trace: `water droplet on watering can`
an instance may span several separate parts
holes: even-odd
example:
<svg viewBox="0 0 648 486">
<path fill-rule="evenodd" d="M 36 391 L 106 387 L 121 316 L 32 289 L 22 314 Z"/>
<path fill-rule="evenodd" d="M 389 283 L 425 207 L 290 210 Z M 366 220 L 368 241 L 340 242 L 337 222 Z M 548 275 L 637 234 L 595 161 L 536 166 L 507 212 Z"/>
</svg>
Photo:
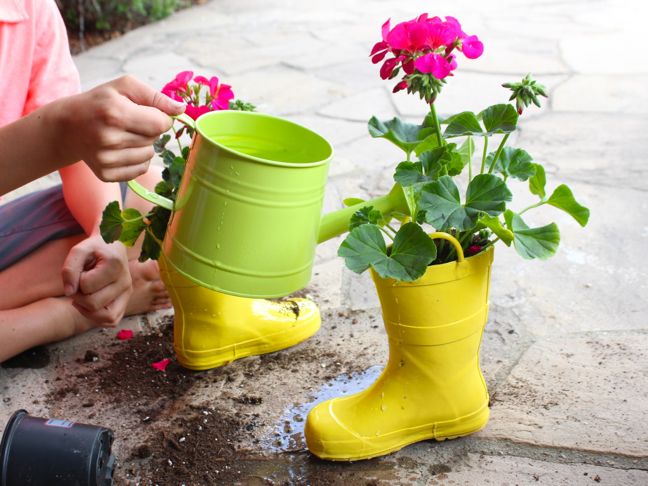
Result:
<svg viewBox="0 0 648 486">
<path fill-rule="evenodd" d="M 220 249 L 220 244 L 217 244 L 216 247 L 218 249 Z"/>
<path fill-rule="evenodd" d="M 403 361 L 402 358 L 399 362 L 399 366 L 402 367 L 405 365 L 404 359 Z"/>
<path fill-rule="evenodd" d="M 380 406 L 381 412 L 383 412 L 387 410 L 387 406 L 385 404 L 381 404 L 381 408 Z"/>
</svg>

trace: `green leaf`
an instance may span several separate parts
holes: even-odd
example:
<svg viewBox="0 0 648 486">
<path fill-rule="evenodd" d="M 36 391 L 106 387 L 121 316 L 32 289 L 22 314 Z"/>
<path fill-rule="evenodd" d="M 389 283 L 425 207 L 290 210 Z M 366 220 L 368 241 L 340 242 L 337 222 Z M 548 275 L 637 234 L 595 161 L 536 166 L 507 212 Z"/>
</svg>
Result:
<svg viewBox="0 0 648 486">
<path fill-rule="evenodd" d="M 362 273 L 370 267 L 385 258 L 387 250 L 381 231 L 376 225 L 366 224 L 354 228 L 347 236 L 338 249 L 338 256 L 343 257 L 346 265 L 350 270 L 356 273 Z"/>
<path fill-rule="evenodd" d="M 146 230 L 141 252 L 138 260 L 142 262 L 151 259 L 155 260 L 159 259 L 161 249 L 158 243 L 164 239 L 169 219 L 172 212 L 162 207 L 156 206 L 146 216 L 150 223 Z"/>
<path fill-rule="evenodd" d="M 496 163 L 495 170 L 507 177 L 513 177 L 524 182 L 535 174 L 535 164 L 532 163 L 532 158 L 527 152 L 522 149 L 510 147 L 505 147 L 502 151 Z M 495 152 L 488 153 L 486 166 L 490 168 Z"/>
<path fill-rule="evenodd" d="M 505 218 L 507 225 L 514 235 L 514 246 L 517 252 L 525 259 L 547 259 L 556 253 L 560 240 L 560 235 L 557 225 L 554 223 L 541 227 L 535 228 L 529 228 L 519 215 L 507 209 L 505 214 Z"/>
<path fill-rule="evenodd" d="M 352 198 L 347 198 L 343 200 L 343 204 L 347 207 L 350 207 L 355 205 L 361 203 L 365 202 L 365 200 L 360 198 L 356 198 L 350 197 Z"/>
<path fill-rule="evenodd" d="M 433 241 L 418 224 L 410 222 L 403 225 L 396 234 L 392 248 L 388 257 L 374 265 L 375 270 L 382 278 L 392 278 L 401 281 L 414 281 L 421 277 L 426 271 L 428 266 L 437 256 L 436 246 Z"/>
<path fill-rule="evenodd" d="M 435 149 L 441 146 L 437 138 L 436 133 L 433 131 L 432 135 L 426 135 L 426 131 L 431 129 L 423 128 L 419 134 L 423 140 L 415 147 L 414 152 L 419 156 L 423 153 L 427 151 Z"/>
<path fill-rule="evenodd" d="M 465 166 L 471 162 L 475 149 L 474 141 L 472 137 L 468 136 L 464 142 L 459 148 L 457 152 L 458 152 L 461 158 L 463 166 Z"/>
<path fill-rule="evenodd" d="M 144 222 L 141 214 L 137 209 L 128 208 L 121 212 L 118 201 L 113 201 L 107 205 L 102 214 L 102 220 L 100 224 L 100 232 L 102 237 L 108 244 L 118 240 L 127 246 L 132 246 L 146 226 Z"/>
<path fill-rule="evenodd" d="M 449 228 L 454 227 L 461 231 L 472 228 L 474 222 L 469 216 L 465 209 L 461 204 L 459 190 L 451 177 L 446 175 L 431 183 L 427 184 L 422 187 L 418 202 L 418 207 L 424 214 L 424 220 L 438 231 L 442 231 Z"/>
<path fill-rule="evenodd" d="M 428 180 L 423 174 L 423 170 L 421 162 L 402 162 L 395 168 L 394 180 L 405 187 L 421 182 Z"/>
<path fill-rule="evenodd" d="M 431 180 L 435 180 L 441 175 L 455 175 L 460 174 L 464 166 L 461 156 L 456 149 L 456 144 L 451 143 L 420 154 L 420 158 L 423 168 L 424 173 Z"/>
<path fill-rule="evenodd" d="M 549 204 L 564 211 L 570 215 L 583 227 L 588 223 L 590 213 L 589 209 L 579 204 L 575 199 L 572 192 L 568 186 L 562 184 L 556 188 L 550 197 L 545 201 Z"/>
<path fill-rule="evenodd" d="M 476 114 L 466 111 L 448 118 L 443 122 L 448 125 L 444 133 L 444 138 L 450 138 L 468 135 L 483 135 L 483 131 Z"/>
<path fill-rule="evenodd" d="M 121 233 L 118 240 L 125 245 L 130 247 L 134 245 L 139 236 L 146 227 L 145 223 L 140 212 L 133 208 L 127 208 L 122 211 L 121 215 L 123 219 Z"/>
<path fill-rule="evenodd" d="M 404 122 L 397 117 L 385 122 L 379 120 L 374 116 L 369 120 L 368 127 L 370 135 L 374 138 L 384 138 L 390 141 L 407 153 L 411 153 L 420 142 L 419 133 L 422 128 L 421 126 Z"/>
<path fill-rule="evenodd" d="M 506 208 L 506 203 L 512 199 L 512 194 L 502 179 L 492 174 L 479 174 L 472 179 L 468 186 L 466 194 L 466 210 L 469 216 L 474 220 L 480 217 L 482 212 L 492 216 L 496 216 L 502 213 Z"/>
<path fill-rule="evenodd" d="M 122 230 L 122 224 L 123 220 L 121 216 L 121 212 L 119 204 L 116 200 L 107 205 L 103 211 L 100 226 L 100 233 L 103 239 L 107 243 L 111 243 L 118 240 Z"/>
<path fill-rule="evenodd" d="M 382 225 L 384 220 L 382 213 L 378 210 L 373 208 L 373 206 L 365 206 L 359 210 L 354 213 L 350 219 L 349 230 L 351 230 L 361 225 L 366 224 L 371 224 Z"/>
<path fill-rule="evenodd" d="M 545 189 L 546 181 L 545 171 L 543 166 L 539 164 L 533 164 L 535 171 L 534 175 L 529 179 L 529 188 L 531 193 L 537 195 L 542 199 L 544 199 L 546 195 Z"/>
<path fill-rule="evenodd" d="M 487 215 L 483 215 L 479 220 L 479 222 L 489 229 L 497 236 L 509 247 L 514 238 L 514 234 L 508 229 L 502 225 L 502 223 L 498 217 L 492 217 Z"/>
<path fill-rule="evenodd" d="M 154 149 L 155 153 L 160 154 L 165 150 L 165 145 L 169 142 L 171 138 L 170 134 L 164 134 L 156 140 L 153 144 Z"/>
<path fill-rule="evenodd" d="M 400 228 L 395 237 L 393 246 L 389 255 L 381 232 L 376 225 L 367 224 L 354 228 L 343 242 L 338 251 L 338 255 L 344 258 L 347 267 L 357 273 L 361 273 L 371 266 L 382 278 L 393 278 L 400 281 L 414 281 L 424 274 L 428 266 L 436 257 L 436 247 L 434 243 L 416 223 L 407 223 Z"/>
<path fill-rule="evenodd" d="M 498 133 L 509 133 L 515 130 L 516 128 L 519 115 L 513 106 L 508 104 L 498 104 L 489 107 L 482 111 L 479 115 L 483 122 L 486 129 L 489 134 Z"/>
</svg>

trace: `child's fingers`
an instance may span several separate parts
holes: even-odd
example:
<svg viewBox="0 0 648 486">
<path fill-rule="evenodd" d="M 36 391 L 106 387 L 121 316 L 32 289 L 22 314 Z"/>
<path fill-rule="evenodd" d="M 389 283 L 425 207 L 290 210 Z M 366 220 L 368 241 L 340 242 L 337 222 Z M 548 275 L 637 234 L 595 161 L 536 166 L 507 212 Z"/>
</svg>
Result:
<svg viewBox="0 0 648 486">
<path fill-rule="evenodd" d="M 69 252 L 63 264 L 62 271 L 62 277 L 65 295 L 69 296 L 74 294 L 78 291 L 81 275 L 86 267 L 94 262 L 95 258 L 92 253 L 88 253 L 83 246 L 75 246 Z"/>
<path fill-rule="evenodd" d="M 152 107 L 169 115 L 178 115 L 184 112 L 185 104 L 172 99 L 148 85 L 131 76 L 123 76 L 116 81 L 118 91 L 135 103 L 139 105 L 148 106 Z"/>
</svg>

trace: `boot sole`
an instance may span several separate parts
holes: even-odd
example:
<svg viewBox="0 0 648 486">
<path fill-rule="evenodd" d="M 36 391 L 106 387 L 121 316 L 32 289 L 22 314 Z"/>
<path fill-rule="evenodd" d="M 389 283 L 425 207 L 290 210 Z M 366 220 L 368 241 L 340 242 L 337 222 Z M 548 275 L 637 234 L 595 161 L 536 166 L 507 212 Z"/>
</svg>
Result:
<svg viewBox="0 0 648 486">
<path fill-rule="evenodd" d="M 417 431 L 408 430 L 407 436 L 402 437 L 390 446 L 371 451 L 365 451 L 361 454 L 356 454 L 350 451 L 346 454 L 340 453 L 330 453 L 314 450 L 309 446 L 310 452 L 322 459 L 334 461 L 351 461 L 371 459 L 392 453 L 412 444 L 428 440 L 445 441 L 467 436 L 482 430 L 487 424 L 490 412 L 487 404 L 474 413 L 454 420 L 417 427 Z M 329 443 L 327 448 L 334 449 L 340 447 L 349 447 L 348 443 L 337 445 Z M 362 438 L 363 447 L 372 442 L 373 438 Z"/>
<path fill-rule="evenodd" d="M 321 320 L 318 315 L 311 320 L 307 320 L 288 330 L 283 330 L 276 333 L 264 336 L 264 341 L 271 339 L 282 339 L 272 343 L 261 342 L 257 339 L 233 344 L 219 349 L 198 352 L 195 357 L 186 357 L 193 352 L 185 350 L 181 355 L 176 349 L 176 357 L 180 365 L 190 370 L 202 371 L 223 366 L 236 360 L 251 356 L 266 354 L 283 350 L 298 344 L 313 336 L 320 329 Z"/>
</svg>

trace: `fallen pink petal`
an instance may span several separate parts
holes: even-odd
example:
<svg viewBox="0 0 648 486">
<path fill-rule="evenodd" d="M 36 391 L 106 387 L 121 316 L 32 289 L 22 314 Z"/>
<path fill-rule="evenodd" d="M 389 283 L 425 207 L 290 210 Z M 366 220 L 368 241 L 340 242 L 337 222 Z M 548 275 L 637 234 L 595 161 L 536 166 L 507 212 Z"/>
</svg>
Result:
<svg viewBox="0 0 648 486">
<path fill-rule="evenodd" d="M 132 330 L 128 329 L 121 329 L 117 334 L 116 338 L 123 341 L 125 340 L 129 340 L 133 338 L 134 334 Z"/>
<path fill-rule="evenodd" d="M 154 363 L 153 362 L 151 366 L 155 369 L 159 371 L 164 372 L 171 361 L 171 359 L 167 358 L 166 358 Z"/>
</svg>

